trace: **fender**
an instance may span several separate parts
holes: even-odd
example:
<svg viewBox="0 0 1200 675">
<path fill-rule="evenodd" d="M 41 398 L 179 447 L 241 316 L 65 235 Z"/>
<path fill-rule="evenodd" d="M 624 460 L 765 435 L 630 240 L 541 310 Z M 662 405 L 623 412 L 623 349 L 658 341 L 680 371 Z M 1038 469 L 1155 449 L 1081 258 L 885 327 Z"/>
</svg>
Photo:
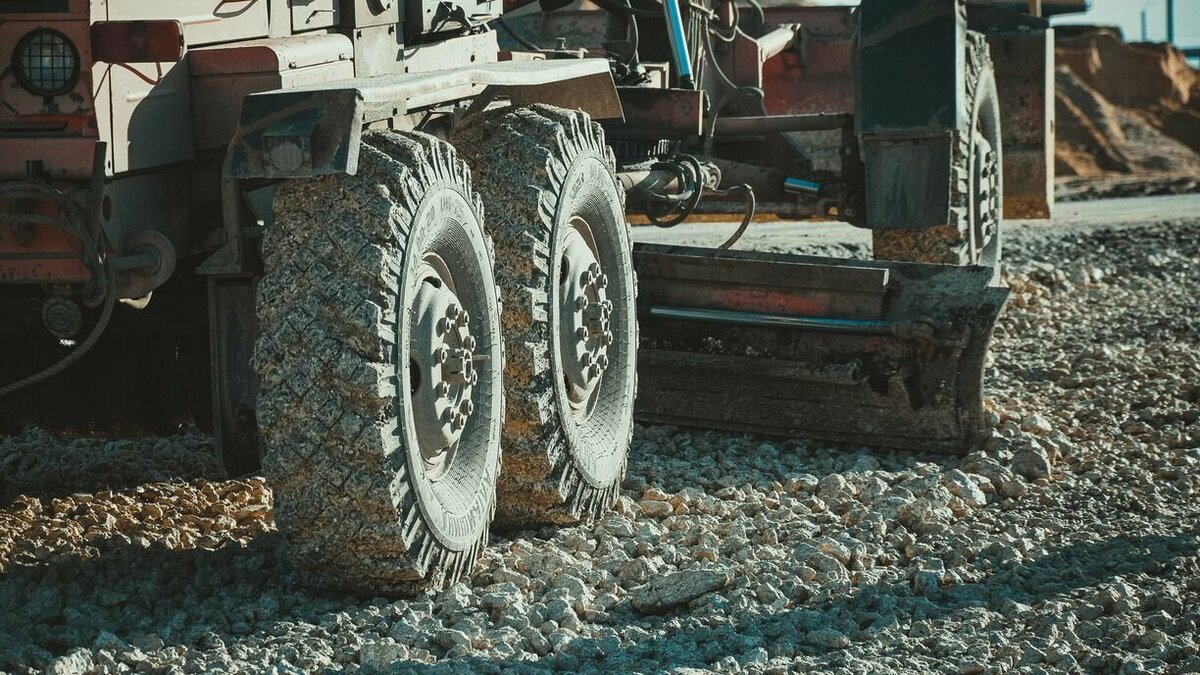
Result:
<svg viewBox="0 0 1200 675">
<path fill-rule="evenodd" d="M 583 110 L 596 119 L 623 118 L 623 111 L 605 59 L 580 59 L 576 60 L 510 61 L 449 70 L 336 81 L 296 90 L 266 92 L 245 96 L 228 168 L 234 177 L 273 179 L 355 173 L 362 128 L 373 123 L 386 121 L 418 110 L 455 101 L 506 96 L 516 105 L 539 102 Z"/>
<path fill-rule="evenodd" d="M 509 61 L 438 71 L 339 80 L 296 89 L 252 94 L 244 97 L 238 127 L 228 147 L 221 175 L 221 196 L 225 242 L 196 270 L 203 275 L 242 275 L 247 273 L 243 225 L 245 208 L 241 182 L 246 179 L 275 180 L 356 173 L 362 130 L 371 124 L 383 123 L 409 113 L 452 102 L 474 100 L 476 107 L 503 95 L 515 105 L 543 103 L 584 110 L 596 119 L 623 119 L 623 109 L 605 59 L 568 59 L 539 61 Z"/>
</svg>

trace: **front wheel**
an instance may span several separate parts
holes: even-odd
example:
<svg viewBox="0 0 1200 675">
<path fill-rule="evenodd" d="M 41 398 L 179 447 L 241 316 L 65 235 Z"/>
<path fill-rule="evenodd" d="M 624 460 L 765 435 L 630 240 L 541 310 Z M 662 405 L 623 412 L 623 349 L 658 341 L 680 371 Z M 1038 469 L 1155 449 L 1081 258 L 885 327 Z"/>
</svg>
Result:
<svg viewBox="0 0 1200 675">
<path fill-rule="evenodd" d="M 294 566 L 311 584 L 370 594 L 401 594 L 449 584 L 469 573 L 486 541 L 494 510 L 503 410 L 503 355 L 492 256 L 467 168 L 447 143 L 419 133 L 367 132 L 364 136 L 357 174 L 285 182 L 275 197 L 275 222 L 263 235 L 264 275 L 257 290 L 259 335 L 254 355 L 259 375 L 258 416 L 266 449 L 262 467 L 274 492 L 276 523 L 289 542 Z"/>
</svg>

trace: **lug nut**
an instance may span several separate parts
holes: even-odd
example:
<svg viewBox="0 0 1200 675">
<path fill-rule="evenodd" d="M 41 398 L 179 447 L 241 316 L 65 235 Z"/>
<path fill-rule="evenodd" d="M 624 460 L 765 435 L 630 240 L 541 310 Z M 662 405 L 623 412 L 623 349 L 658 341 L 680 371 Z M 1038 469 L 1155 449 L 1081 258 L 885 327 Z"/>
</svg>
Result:
<svg viewBox="0 0 1200 675">
<path fill-rule="evenodd" d="M 574 332 L 576 339 L 581 341 L 586 339 L 589 335 L 587 328 L 580 326 Z"/>
<path fill-rule="evenodd" d="M 454 303 L 450 303 L 447 307 L 445 311 L 445 315 L 447 319 L 453 320 L 457 318 L 460 310 L 459 306 Z"/>
<path fill-rule="evenodd" d="M 601 368 L 598 364 L 594 364 L 588 368 L 587 373 L 587 379 L 589 380 L 594 379 L 601 374 Z"/>
<path fill-rule="evenodd" d="M 592 362 L 592 356 L 590 352 L 585 351 L 580 357 L 580 362 L 585 368 L 589 366 Z"/>
<path fill-rule="evenodd" d="M 591 285 L 594 280 L 594 274 L 590 269 L 585 271 L 581 274 L 580 281 L 580 285 L 585 287 Z"/>
<path fill-rule="evenodd" d="M 608 278 L 606 274 L 601 273 L 597 277 L 595 281 L 596 286 L 601 289 L 605 288 L 608 284 Z"/>
<path fill-rule="evenodd" d="M 434 387 L 434 395 L 438 398 L 442 398 L 446 396 L 449 392 L 449 385 L 444 381 L 442 381 L 437 383 Z"/>
<path fill-rule="evenodd" d="M 435 328 L 436 334 L 439 336 L 443 335 L 449 330 L 450 326 L 450 321 L 445 317 L 441 317 L 437 322 Z"/>
<path fill-rule="evenodd" d="M 608 346 L 612 344 L 614 338 L 613 333 L 609 330 L 605 330 L 600 337 L 600 344 L 603 346 Z"/>
<path fill-rule="evenodd" d="M 473 402 L 469 399 L 462 401 L 459 408 L 461 413 L 468 416 L 472 414 L 474 410 Z"/>
<path fill-rule="evenodd" d="M 472 350 L 476 347 L 476 342 L 472 335 L 467 335 L 462 341 L 464 348 L 468 350 Z"/>
<path fill-rule="evenodd" d="M 577 296 L 574 302 L 575 309 L 578 311 L 584 310 L 588 305 L 589 303 L 586 297 L 582 296 Z"/>
<path fill-rule="evenodd" d="M 451 424 L 454 422 L 456 415 L 454 411 L 450 408 L 446 408 L 441 414 L 439 418 L 442 424 Z"/>
<path fill-rule="evenodd" d="M 448 348 L 444 347 L 439 347 L 434 351 L 433 356 L 436 363 L 443 364 L 449 359 L 450 354 Z"/>
<path fill-rule="evenodd" d="M 606 355 L 601 355 L 597 358 L 596 362 L 602 370 L 607 369 L 609 364 L 609 360 Z"/>
</svg>

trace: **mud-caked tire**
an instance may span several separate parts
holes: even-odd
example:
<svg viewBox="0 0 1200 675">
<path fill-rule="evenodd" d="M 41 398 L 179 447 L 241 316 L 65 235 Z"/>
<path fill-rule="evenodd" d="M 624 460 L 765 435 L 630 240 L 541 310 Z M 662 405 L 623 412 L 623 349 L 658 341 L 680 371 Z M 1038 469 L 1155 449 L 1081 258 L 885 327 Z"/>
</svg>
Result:
<svg viewBox="0 0 1200 675">
<path fill-rule="evenodd" d="M 993 65 L 986 40 L 982 34 L 970 31 L 967 36 L 965 84 L 965 119 L 970 120 L 970 128 L 964 133 L 957 133 L 952 160 L 951 222 L 921 229 L 890 229 L 873 231 L 873 250 L 875 259 L 963 265 L 985 265 L 999 270 L 1001 254 L 1002 195 L 1002 140 L 999 105 Z"/>
<path fill-rule="evenodd" d="M 286 537 L 295 571 L 310 585 L 375 595 L 400 595 L 452 583 L 469 573 L 486 541 L 494 510 L 503 410 L 503 358 L 493 256 L 483 227 L 480 201 L 472 189 L 469 170 L 447 143 L 423 134 L 375 131 L 364 134 L 356 175 L 293 180 L 282 184 L 274 200 L 275 221 L 263 234 L 264 273 L 257 290 L 258 335 L 254 360 L 259 377 L 258 418 L 264 442 L 263 470 L 273 490 L 275 522 Z"/>
<path fill-rule="evenodd" d="M 498 490 L 497 525 L 509 527 L 572 523 L 592 519 L 609 507 L 620 490 L 632 431 L 637 336 L 631 238 L 624 214 L 624 197 L 602 129 L 584 113 L 540 104 L 492 111 L 470 118 L 456 131 L 453 141 L 470 166 L 487 209 L 486 227 L 496 243 L 497 275 L 504 300 L 503 319 L 506 354 L 506 420 L 503 433 L 504 459 Z"/>
</svg>

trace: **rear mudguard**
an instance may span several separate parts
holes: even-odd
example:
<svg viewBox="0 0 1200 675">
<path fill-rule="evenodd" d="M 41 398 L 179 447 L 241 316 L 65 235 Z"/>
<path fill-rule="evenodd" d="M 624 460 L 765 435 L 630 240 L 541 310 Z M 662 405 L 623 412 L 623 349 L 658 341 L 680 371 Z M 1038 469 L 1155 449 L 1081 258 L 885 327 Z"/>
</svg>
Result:
<svg viewBox="0 0 1200 675">
<path fill-rule="evenodd" d="M 639 282 L 639 393 L 634 414 L 642 421 L 787 436 L 798 435 L 842 442 L 952 453 L 969 452 L 983 428 L 982 376 L 992 330 L 1009 294 L 1007 289 L 991 285 L 992 268 L 867 261 L 639 244 L 634 255 Z"/>
</svg>

